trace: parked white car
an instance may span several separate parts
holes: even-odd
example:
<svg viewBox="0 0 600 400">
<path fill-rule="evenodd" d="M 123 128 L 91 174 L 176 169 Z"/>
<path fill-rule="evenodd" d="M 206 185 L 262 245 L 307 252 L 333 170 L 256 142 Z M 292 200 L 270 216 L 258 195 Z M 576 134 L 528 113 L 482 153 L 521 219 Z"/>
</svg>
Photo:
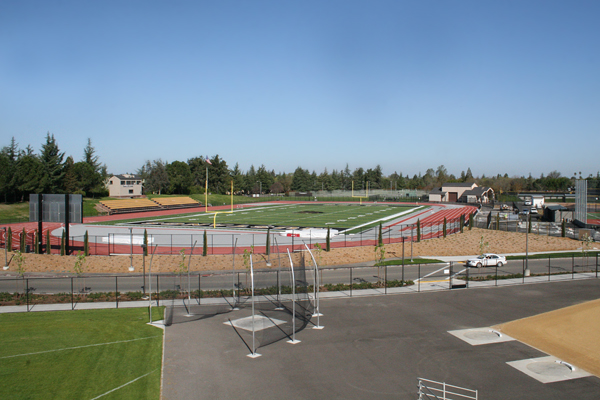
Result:
<svg viewBox="0 0 600 400">
<path fill-rule="evenodd" d="M 466 265 L 469 267 L 478 267 L 476 268 L 495 266 L 501 267 L 507 263 L 506 257 L 495 254 L 489 253 L 481 255 L 476 258 L 468 260 Z"/>
</svg>

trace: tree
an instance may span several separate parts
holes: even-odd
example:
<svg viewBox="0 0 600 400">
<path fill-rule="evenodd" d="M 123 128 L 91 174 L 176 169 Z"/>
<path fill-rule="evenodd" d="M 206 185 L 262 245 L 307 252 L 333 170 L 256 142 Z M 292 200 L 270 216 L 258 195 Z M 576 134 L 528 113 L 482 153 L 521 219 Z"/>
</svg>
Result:
<svg viewBox="0 0 600 400">
<path fill-rule="evenodd" d="M 62 181 L 65 173 L 63 161 L 64 157 L 64 152 L 61 153 L 53 134 L 51 135 L 48 131 L 46 138 L 46 142 L 42 147 L 40 155 L 40 159 L 43 167 L 42 172 L 41 182 L 40 182 L 43 193 L 60 193 L 63 188 Z"/>
<path fill-rule="evenodd" d="M 44 167 L 39 158 L 33 154 L 22 153 L 18 159 L 16 172 L 13 180 L 22 202 L 25 200 L 25 196 L 31 193 L 41 193 L 44 189 Z"/>
<path fill-rule="evenodd" d="M 327 230 L 326 243 L 326 251 L 329 252 L 330 252 L 331 248 L 330 247 L 330 240 L 331 236 L 330 232 L 330 228 L 329 226 Z"/>
<path fill-rule="evenodd" d="M 420 219 L 418 219 L 416 224 L 417 228 L 417 242 L 420 242 L 421 238 L 421 230 Z"/>
<path fill-rule="evenodd" d="M 46 232 L 46 254 L 51 254 L 51 248 L 50 233 L 50 229 L 47 229 Z"/>
<path fill-rule="evenodd" d="M 205 256 L 207 256 L 208 251 L 207 250 L 207 234 L 206 230 L 204 230 L 203 239 L 203 251 L 202 255 Z"/>
<path fill-rule="evenodd" d="M 290 190 L 294 191 L 303 192 L 309 192 L 311 184 L 310 180 L 311 178 L 309 171 L 299 167 L 294 172 Z"/>
<path fill-rule="evenodd" d="M 238 163 L 236 163 L 234 167 L 230 172 L 230 174 L 233 180 L 234 192 L 235 193 L 239 192 L 244 190 L 244 175 L 240 169 Z"/>
<path fill-rule="evenodd" d="M 164 162 L 160 159 L 152 161 L 154 162 L 146 161 L 145 165 L 137 172 L 145 182 L 144 186 L 145 192 L 155 193 L 160 194 L 168 188 L 169 184 L 169 179 Z"/>
<path fill-rule="evenodd" d="M 270 255 L 270 226 L 267 230 L 266 245 L 266 249 L 265 253 L 266 255 Z"/>
<path fill-rule="evenodd" d="M 166 170 L 168 178 L 169 183 L 168 192 L 171 194 L 189 194 L 190 192 L 193 180 L 190 168 L 188 164 L 180 161 L 174 161 L 166 166 Z"/>
<path fill-rule="evenodd" d="M 89 239 L 88 232 L 86 229 L 84 236 L 84 256 L 89 256 Z"/>
</svg>

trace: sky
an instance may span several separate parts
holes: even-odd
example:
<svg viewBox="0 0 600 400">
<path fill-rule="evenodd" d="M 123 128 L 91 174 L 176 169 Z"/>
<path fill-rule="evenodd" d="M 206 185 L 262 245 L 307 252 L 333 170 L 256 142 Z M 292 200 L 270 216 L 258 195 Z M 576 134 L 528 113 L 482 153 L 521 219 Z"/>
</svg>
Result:
<svg viewBox="0 0 600 400">
<path fill-rule="evenodd" d="M 365 0 L 273 0 L 117 1 L 1 0 L 0 5 L 0 147 L 7 146 L 13 136 L 21 148 L 31 145 L 38 153 L 48 132 L 54 135 L 61 150 L 80 162 L 88 137 L 110 173 L 136 172 L 147 160 L 186 161 L 190 158 L 219 155 L 232 167 L 237 163 L 243 171 L 262 164 L 276 172 L 293 172 L 298 166 L 313 171 L 382 167 L 385 176 L 396 172 L 411 176 L 442 165 L 455 176 L 470 167 L 474 175 L 538 176 L 555 170 L 569 177 L 575 172 L 597 175 L 600 163 L 600 1 Z"/>
</svg>

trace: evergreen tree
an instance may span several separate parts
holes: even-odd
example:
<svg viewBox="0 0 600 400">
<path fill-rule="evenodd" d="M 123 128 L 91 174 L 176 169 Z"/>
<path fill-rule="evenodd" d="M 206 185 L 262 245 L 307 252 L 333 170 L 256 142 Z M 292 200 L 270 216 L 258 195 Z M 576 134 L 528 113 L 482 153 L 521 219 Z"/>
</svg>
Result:
<svg viewBox="0 0 600 400">
<path fill-rule="evenodd" d="M 40 159 L 42 164 L 42 176 L 40 184 L 44 193 L 54 194 L 63 192 L 63 178 L 65 173 L 63 160 L 64 158 L 64 152 L 61 153 L 53 133 L 51 136 L 48 131 L 46 138 L 46 142 L 42 147 L 40 155 Z"/>
<path fill-rule="evenodd" d="M 265 253 L 266 255 L 270 255 L 270 226 L 267 230 L 266 245 L 266 249 Z"/>
<path fill-rule="evenodd" d="M 421 229 L 420 220 L 419 218 L 416 224 L 417 228 L 417 242 L 420 242 L 421 238 Z"/>
<path fill-rule="evenodd" d="M 50 229 L 47 229 L 46 234 L 46 252 L 47 254 L 51 254 L 51 243 L 50 238 L 51 240 L 50 233 Z"/>
<path fill-rule="evenodd" d="M 24 227 L 20 236 L 20 251 L 23 253 L 27 252 L 26 251 L 26 232 Z"/>
<path fill-rule="evenodd" d="M 202 255 L 205 256 L 207 256 L 208 251 L 207 250 L 207 234 L 206 230 L 204 230 L 203 239 L 203 251 Z"/>
<path fill-rule="evenodd" d="M 89 239 L 88 232 L 86 229 L 84 236 L 84 255 L 85 257 L 89 256 Z"/>
</svg>

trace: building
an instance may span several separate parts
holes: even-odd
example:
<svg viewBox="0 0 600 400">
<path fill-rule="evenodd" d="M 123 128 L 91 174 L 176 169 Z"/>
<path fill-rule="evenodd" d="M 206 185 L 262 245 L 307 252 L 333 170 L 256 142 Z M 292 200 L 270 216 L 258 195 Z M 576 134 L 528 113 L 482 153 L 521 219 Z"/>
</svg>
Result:
<svg viewBox="0 0 600 400">
<path fill-rule="evenodd" d="M 113 175 L 108 181 L 107 187 L 109 191 L 109 196 L 119 198 L 130 198 L 142 196 L 143 182 L 140 176 L 132 174 L 125 174 L 121 175 Z"/>
<path fill-rule="evenodd" d="M 429 194 L 429 202 L 454 202 L 477 203 L 488 203 L 494 199 L 494 192 L 492 188 L 486 187 L 480 187 L 475 183 L 445 183 L 440 187 L 434 188 Z"/>
</svg>

